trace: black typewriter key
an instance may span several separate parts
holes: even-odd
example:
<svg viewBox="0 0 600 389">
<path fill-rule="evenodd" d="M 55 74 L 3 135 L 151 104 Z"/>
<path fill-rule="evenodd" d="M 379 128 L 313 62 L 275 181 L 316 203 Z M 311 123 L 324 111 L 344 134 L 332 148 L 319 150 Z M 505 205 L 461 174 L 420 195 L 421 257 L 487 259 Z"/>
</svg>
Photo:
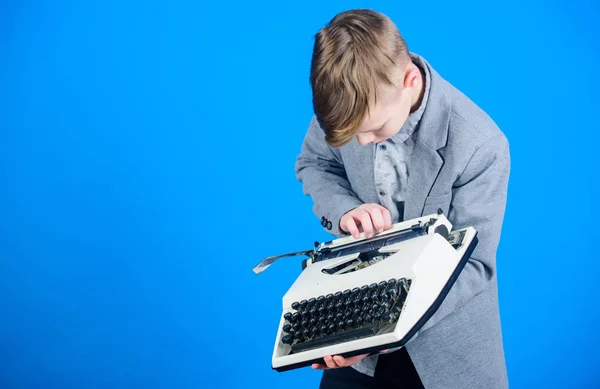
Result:
<svg viewBox="0 0 600 389">
<path fill-rule="evenodd" d="M 398 296 L 398 292 L 396 288 L 389 288 L 387 292 L 392 299 L 396 298 Z"/>
<path fill-rule="evenodd" d="M 290 335 L 286 335 L 281 338 L 283 339 L 281 339 L 284 344 L 292 344 L 293 342 L 293 337 Z"/>
<path fill-rule="evenodd" d="M 301 309 L 305 309 L 305 308 L 307 305 L 307 300 L 304 300 L 300 301 L 299 305 Z"/>
<path fill-rule="evenodd" d="M 317 322 L 317 318 L 313 316 L 313 318 L 312 316 L 309 320 L 309 325 L 314 326 Z"/>
<path fill-rule="evenodd" d="M 302 335 L 300 331 L 295 331 L 293 334 L 293 338 L 296 340 L 298 340 L 302 338 Z"/>
<path fill-rule="evenodd" d="M 293 338 L 294 338 L 296 334 L 296 330 L 295 332 L 292 328 L 289 333 L 289 335 Z"/>
<path fill-rule="evenodd" d="M 307 319 L 303 319 L 301 323 L 302 328 L 303 327 L 307 327 L 309 323 L 309 320 Z"/>
<path fill-rule="evenodd" d="M 378 299 L 378 295 L 379 295 L 377 290 L 373 290 L 372 292 L 371 290 L 369 297 L 371 302 L 376 302 Z"/>
<path fill-rule="evenodd" d="M 342 296 L 345 298 L 343 299 L 347 299 L 351 293 L 351 290 L 350 289 L 346 289 L 342 294 Z"/>
<path fill-rule="evenodd" d="M 335 305 L 335 308 L 339 310 L 340 309 L 343 307 L 343 302 L 341 298 L 339 301 L 338 299 Z"/>
<path fill-rule="evenodd" d="M 380 291 L 379 297 L 380 301 L 385 301 L 389 300 L 389 295 L 385 292 L 387 291 L 382 291 L 381 293 Z"/>
<path fill-rule="evenodd" d="M 292 331 L 292 326 L 289 324 L 285 324 L 282 328 L 283 331 L 287 333 L 290 333 L 291 329 Z"/>
<path fill-rule="evenodd" d="M 290 312 L 286 312 L 284 315 L 284 319 L 289 322 L 290 321 L 292 317 L 292 313 Z"/>
<path fill-rule="evenodd" d="M 326 334 L 327 329 L 327 325 L 326 324 L 322 324 L 319 328 L 319 333 L 322 334 Z"/>
<path fill-rule="evenodd" d="M 355 320 L 355 322 L 357 326 L 361 326 L 362 325 L 364 320 L 362 316 L 358 316 Z"/>
<path fill-rule="evenodd" d="M 310 328 L 307 327 L 302 330 L 302 335 L 307 338 L 308 337 L 310 336 Z"/>
<path fill-rule="evenodd" d="M 380 303 L 381 310 L 385 312 L 385 311 L 389 310 L 390 306 L 390 304 L 386 301 L 384 301 Z"/>
<path fill-rule="evenodd" d="M 305 319 L 309 317 L 309 311 L 303 310 L 301 312 L 300 310 L 301 317 Z"/>
<path fill-rule="evenodd" d="M 310 298 L 307 302 L 308 307 L 313 307 L 316 302 L 316 298 L 312 297 L 313 298 Z"/>
<path fill-rule="evenodd" d="M 388 323 L 391 322 L 392 318 L 392 314 L 389 312 L 387 312 L 381 315 L 381 321 L 384 322 Z"/>
<path fill-rule="evenodd" d="M 317 314 L 317 310 L 318 308 L 314 305 L 310 307 L 309 313 L 311 316 L 315 316 Z"/>
<path fill-rule="evenodd" d="M 316 300 L 317 304 L 322 304 L 325 299 L 326 298 L 322 295 L 320 296 L 318 296 Z"/>
<path fill-rule="evenodd" d="M 389 281 L 388 279 L 388 287 L 392 287 L 392 288 L 396 286 L 397 282 L 397 280 L 393 278 L 392 277 Z"/>
<path fill-rule="evenodd" d="M 328 304 L 331 300 L 332 302 L 332 300 L 334 296 L 332 293 L 330 293 L 325 296 L 325 300 Z"/>
<path fill-rule="evenodd" d="M 293 302 L 291 306 L 293 308 L 291 309 L 297 310 L 298 310 L 298 309 L 300 306 L 299 302 Z"/>
<path fill-rule="evenodd" d="M 354 326 L 355 323 L 353 319 L 349 318 L 351 319 L 346 320 L 346 328 L 350 328 Z"/>
<path fill-rule="evenodd" d="M 373 283 L 369 285 L 369 290 L 373 291 L 377 289 L 377 283 Z"/>
<path fill-rule="evenodd" d="M 334 295 L 334 299 L 336 299 L 336 300 L 340 298 L 342 296 L 342 292 L 340 291 L 336 292 Z"/>
<path fill-rule="evenodd" d="M 365 313 L 364 319 L 364 323 L 371 323 L 373 321 L 373 317 L 368 312 L 366 315 Z"/>
<path fill-rule="evenodd" d="M 387 284 L 387 282 L 385 281 L 381 281 L 379 284 L 379 288 L 383 290 L 384 289 L 386 288 Z"/>
<path fill-rule="evenodd" d="M 369 285 L 363 285 L 360 289 L 361 292 L 363 293 L 367 291 L 369 287 L 367 286 Z"/>
<path fill-rule="evenodd" d="M 298 312 L 294 312 L 291 317 L 290 321 L 293 322 L 297 322 L 300 318 L 301 314 Z"/>
<path fill-rule="evenodd" d="M 326 311 L 326 307 L 322 305 L 320 305 L 318 309 L 319 314 L 324 314 Z"/>
<path fill-rule="evenodd" d="M 344 321 L 338 321 L 337 324 L 337 326 L 339 330 L 343 330 L 345 328 L 346 324 Z"/>
<path fill-rule="evenodd" d="M 360 292 L 360 289 L 358 287 L 354 287 L 351 291 L 351 295 L 355 296 L 356 295 Z"/>
<path fill-rule="evenodd" d="M 333 321 L 335 317 L 335 315 L 334 314 L 330 312 L 330 313 L 327 314 L 326 320 L 329 321 Z"/>
</svg>

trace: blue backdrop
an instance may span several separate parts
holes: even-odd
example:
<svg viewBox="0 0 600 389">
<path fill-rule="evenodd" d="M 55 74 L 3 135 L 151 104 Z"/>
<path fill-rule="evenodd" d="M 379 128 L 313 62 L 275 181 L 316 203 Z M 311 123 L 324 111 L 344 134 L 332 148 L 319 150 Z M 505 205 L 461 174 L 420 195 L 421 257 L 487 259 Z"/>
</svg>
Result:
<svg viewBox="0 0 600 389">
<path fill-rule="evenodd" d="M 300 260 L 283 260 L 258 277 L 250 269 L 265 256 L 309 248 L 314 240 L 328 240 L 294 176 L 293 165 L 312 113 L 308 77 L 313 34 L 336 13 L 350 8 L 369 7 L 386 13 L 396 21 L 413 51 L 422 55 L 448 80 L 463 91 L 491 115 L 508 136 L 513 156 L 507 212 L 498 257 L 501 309 L 509 377 L 513 388 L 600 388 L 598 274 L 600 270 L 597 229 L 600 128 L 597 111 L 600 61 L 599 8 L 593 1 L 456 1 L 403 2 L 391 1 L 229 2 L 204 4 L 195 1 L 9 2 L 0 3 L 0 372 L 0 388 L 240 388 L 255 384 L 264 387 L 308 388 L 317 386 L 320 374 L 309 368 L 285 373 L 271 371 L 270 360 L 283 295 L 300 271 Z"/>
</svg>

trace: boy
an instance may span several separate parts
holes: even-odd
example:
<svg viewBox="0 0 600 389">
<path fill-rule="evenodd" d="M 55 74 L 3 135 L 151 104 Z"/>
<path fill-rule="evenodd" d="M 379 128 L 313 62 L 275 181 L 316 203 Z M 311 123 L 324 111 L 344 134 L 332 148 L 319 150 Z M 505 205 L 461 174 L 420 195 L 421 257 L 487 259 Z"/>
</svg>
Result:
<svg viewBox="0 0 600 389">
<path fill-rule="evenodd" d="M 386 16 L 370 10 L 354 10 L 339 14 L 316 35 L 310 75 L 315 116 L 311 122 L 296 163 L 296 173 L 305 194 L 311 196 L 314 202 L 313 210 L 327 231 L 337 236 L 364 234 L 369 237 L 397 222 L 436 212 L 440 207 L 456 229 L 471 225 L 478 230 L 479 243 L 447 297 L 434 315 L 403 348 L 345 359 L 340 356 L 325 356 L 326 365 L 312 365 L 318 369 L 324 369 L 320 388 L 424 387 L 430 389 L 504 388 L 508 387 L 499 315 L 495 257 L 504 215 L 510 166 L 508 140 L 490 118 L 470 100 L 446 81 L 420 56 L 410 52 L 394 23 Z"/>
</svg>

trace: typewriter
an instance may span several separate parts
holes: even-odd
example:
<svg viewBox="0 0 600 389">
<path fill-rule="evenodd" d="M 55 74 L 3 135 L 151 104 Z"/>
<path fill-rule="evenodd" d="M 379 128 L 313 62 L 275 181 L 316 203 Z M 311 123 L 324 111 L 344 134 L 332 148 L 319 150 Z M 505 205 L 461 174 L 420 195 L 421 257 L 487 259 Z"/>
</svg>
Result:
<svg viewBox="0 0 600 389">
<path fill-rule="evenodd" d="M 272 355 L 272 369 L 281 372 L 308 366 L 314 363 L 324 364 L 324 355 L 354 356 L 404 346 L 408 341 L 437 310 L 469 258 L 477 243 L 477 231 L 472 227 L 454 230 L 440 209 L 437 213 L 394 224 L 392 228 L 368 238 L 362 232 L 358 240 L 350 236 L 321 243 L 315 242 L 313 249 L 264 258 L 253 270 L 258 275 L 281 257 L 305 256 L 300 274 L 283 297 L 281 314 Z"/>
</svg>

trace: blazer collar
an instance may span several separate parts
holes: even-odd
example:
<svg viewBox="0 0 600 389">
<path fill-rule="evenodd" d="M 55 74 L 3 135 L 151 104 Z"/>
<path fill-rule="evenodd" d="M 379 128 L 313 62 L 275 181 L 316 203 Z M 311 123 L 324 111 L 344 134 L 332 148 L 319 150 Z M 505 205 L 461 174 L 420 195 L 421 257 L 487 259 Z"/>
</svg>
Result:
<svg viewBox="0 0 600 389">
<path fill-rule="evenodd" d="M 420 62 L 423 66 L 427 67 L 430 77 L 430 84 L 428 100 L 419 124 L 416 135 L 417 141 L 423 143 L 433 150 L 438 150 L 446 146 L 448 138 L 449 121 L 452 103 L 448 95 L 448 84 L 431 66 L 424 58 L 411 52 L 412 57 Z"/>
</svg>

